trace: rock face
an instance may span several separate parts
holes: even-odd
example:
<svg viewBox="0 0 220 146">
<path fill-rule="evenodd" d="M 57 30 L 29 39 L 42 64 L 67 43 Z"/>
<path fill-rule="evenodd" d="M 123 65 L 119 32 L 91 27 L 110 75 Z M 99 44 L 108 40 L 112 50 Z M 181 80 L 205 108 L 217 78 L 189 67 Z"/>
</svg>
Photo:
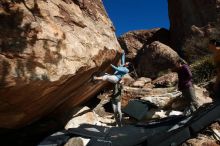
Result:
<svg viewBox="0 0 220 146">
<path fill-rule="evenodd" d="M 165 29 L 161 28 L 154 28 L 156 29 L 148 30 L 132 31 L 125 34 L 119 37 L 118 40 L 123 50 L 125 50 L 127 60 L 133 63 L 137 71 L 138 76 L 144 76 L 152 78 L 156 78 L 160 70 L 167 69 L 168 66 L 169 68 L 170 62 L 176 60 L 172 57 L 176 56 L 177 59 L 179 57 L 178 56 L 176 52 L 172 50 L 169 46 L 170 42 L 169 31 Z M 175 60 L 170 60 L 171 58 Z"/>
<path fill-rule="evenodd" d="M 75 1 L 67 0 L 26 1 L 18 0 L 14 1 L 2 0 L 0 4 L 0 63 L 0 128 L 15 128 L 23 126 L 32 122 L 50 113 L 56 109 L 56 113 L 63 112 L 79 104 L 95 94 L 105 83 L 99 83 L 95 85 L 89 82 L 91 75 L 96 71 L 107 71 L 110 63 L 115 63 L 120 56 L 117 52 L 120 48 L 115 35 L 113 26 L 106 13 L 100 0 L 83 1 L 73 0 Z"/>
<path fill-rule="evenodd" d="M 219 38 L 220 30 L 219 22 L 220 10 L 220 0 L 183 0 L 185 1 L 177 0 L 179 1 L 173 0 L 168 0 L 169 11 L 170 25 L 171 46 L 177 50 L 179 54 L 186 57 L 190 61 L 197 59 L 207 54 L 208 38 Z"/>
</svg>

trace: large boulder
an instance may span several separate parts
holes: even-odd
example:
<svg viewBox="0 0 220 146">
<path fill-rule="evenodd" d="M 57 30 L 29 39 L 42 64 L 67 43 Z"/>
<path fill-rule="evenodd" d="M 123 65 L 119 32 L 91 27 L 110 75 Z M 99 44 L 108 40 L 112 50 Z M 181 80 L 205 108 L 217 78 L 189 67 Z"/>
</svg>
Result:
<svg viewBox="0 0 220 146">
<path fill-rule="evenodd" d="M 175 48 L 179 54 L 183 56 L 187 59 L 192 62 L 192 61 L 204 56 L 208 54 L 207 45 L 208 47 L 208 42 L 209 38 L 219 38 L 220 32 L 219 18 L 220 14 L 220 1 L 218 0 L 168 0 L 169 13 L 170 23 L 170 32 L 172 48 Z"/>
<path fill-rule="evenodd" d="M 115 35 L 114 28 L 106 13 L 101 0 L 82 1 L 74 0 L 75 1 L 68 0 L 24 1 L 18 0 L 14 1 L 4 0 L 0 2 L 0 63 L 0 128 L 15 128 L 24 126 L 42 117 L 47 115 L 53 111 L 58 115 L 63 115 L 64 112 L 78 105 L 94 95 L 103 87 L 105 83 L 93 84 L 89 82 L 91 75 L 96 71 L 108 71 L 109 63 L 116 63 L 120 56 L 118 52 L 120 48 Z"/>
<path fill-rule="evenodd" d="M 144 76 L 152 78 L 154 78 L 158 77 L 161 72 L 168 69 L 168 68 L 172 68 L 174 67 L 173 64 L 179 59 L 179 55 L 173 50 L 168 46 L 157 41 L 156 41 L 146 46 L 145 47 L 142 52 L 137 61 L 137 72 L 140 76 Z"/>
</svg>

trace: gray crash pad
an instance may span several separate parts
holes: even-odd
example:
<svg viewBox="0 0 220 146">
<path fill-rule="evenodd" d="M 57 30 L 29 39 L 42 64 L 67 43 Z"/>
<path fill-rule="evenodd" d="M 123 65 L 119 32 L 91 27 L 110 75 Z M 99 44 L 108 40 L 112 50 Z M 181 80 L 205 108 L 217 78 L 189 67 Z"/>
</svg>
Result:
<svg viewBox="0 0 220 146">
<path fill-rule="evenodd" d="M 139 144 L 145 141 L 147 138 L 152 136 L 163 131 L 165 131 L 169 129 L 172 125 L 157 125 L 155 126 L 151 125 L 150 128 L 146 128 L 139 126 L 129 125 L 121 127 L 112 127 L 107 130 L 103 130 L 104 127 L 94 125 L 84 124 L 77 128 L 69 129 L 67 133 L 75 135 L 83 136 L 87 138 L 93 139 L 89 142 L 88 146 L 97 146 L 101 145 L 105 146 L 109 145 L 116 146 L 131 146 Z"/>
<path fill-rule="evenodd" d="M 220 118 L 220 105 L 219 103 L 217 104 L 209 104 L 206 110 L 198 110 L 196 114 L 197 116 L 194 117 L 190 124 L 190 127 L 193 133 L 196 133 L 203 129 L 205 127 L 209 125 Z"/>
<path fill-rule="evenodd" d="M 149 109 L 149 103 L 143 100 L 133 99 L 131 100 L 129 100 L 128 104 L 122 109 L 122 113 L 123 112 L 130 116 L 131 117 L 135 118 L 135 119 L 139 120 L 143 119 L 146 115 Z"/>
<path fill-rule="evenodd" d="M 36 146 L 58 146 L 62 145 L 66 143 L 70 137 L 70 135 L 69 137 L 65 131 L 61 131 L 63 132 L 57 132 L 53 134 L 45 139 L 40 143 Z"/>
</svg>

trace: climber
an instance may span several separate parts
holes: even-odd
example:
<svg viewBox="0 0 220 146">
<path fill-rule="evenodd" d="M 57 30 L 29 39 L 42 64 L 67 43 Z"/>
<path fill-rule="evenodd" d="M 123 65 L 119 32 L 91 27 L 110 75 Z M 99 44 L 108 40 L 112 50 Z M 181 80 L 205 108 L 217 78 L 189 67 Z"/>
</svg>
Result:
<svg viewBox="0 0 220 146">
<path fill-rule="evenodd" d="M 110 82 L 114 84 L 114 88 L 113 93 L 111 96 L 111 100 L 112 106 L 114 113 L 114 117 L 117 125 L 120 127 L 122 126 L 122 120 L 121 103 L 121 93 L 122 87 L 121 82 L 122 77 L 129 72 L 129 70 L 128 68 L 131 64 L 128 62 L 125 63 L 125 53 L 123 52 L 121 60 L 121 64 L 117 67 L 111 64 L 111 67 L 115 70 L 116 70 L 114 74 L 112 75 L 106 73 L 105 75 L 97 77 L 98 76 L 94 76 L 93 79 L 94 80 L 101 80 Z"/>
<path fill-rule="evenodd" d="M 182 93 L 183 97 L 187 99 L 190 106 L 185 109 L 185 113 L 186 115 L 190 115 L 192 112 L 196 111 L 196 110 L 199 106 L 197 98 L 195 94 L 195 90 L 193 86 L 192 79 L 192 74 L 188 65 L 185 60 L 181 59 L 178 60 L 178 61 L 174 63 L 175 67 L 172 70 L 176 72 L 177 72 L 179 81 L 178 82 L 178 88 Z"/>
<path fill-rule="evenodd" d="M 216 81 L 214 87 L 214 92 L 216 99 L 218 99 L 219 101 L 220 97 L 220 40 L 210 40 L 209 43 L 209 48 L 214 54 L 214 60 L 217 70 L 217 76 Z"/>
<path fill-rule="evenodd" d="M 111 66 L 115 71 L 116 72 L 112 75 L 111 75 L 107 73 L 106 73 L 102 76 L 96 77 L 98 76 L 94 76 L 93 78 L 94 82 L 95 80 L 99 80 L 108 81 L 112 83 L 117 83 L 121 80 L 123 76 L 129 72 L 129 71 L 128 67 L 132 65 L 128 62 L 125 63 L 125 53 L 123 52 L 121 60 L 121 64 L 117 67 L 111 64 Z"/>
</svg>

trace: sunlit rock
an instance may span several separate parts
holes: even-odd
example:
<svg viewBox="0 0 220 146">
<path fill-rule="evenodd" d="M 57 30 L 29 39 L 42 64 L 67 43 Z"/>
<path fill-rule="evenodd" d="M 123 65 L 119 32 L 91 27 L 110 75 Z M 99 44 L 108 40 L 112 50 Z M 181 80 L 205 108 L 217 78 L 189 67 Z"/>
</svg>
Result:
<svg viewBox="0 0 220 146">
<path fill-rule="evenodd" d="M 78 105 L 94 95 L 103 87 L 104 83 L 93 84 L 90 81 L 92 74 L 97 71 L 110 71 L 110 63 L 116 64 L 121 55 L 118 52 L 120 48 L 115 35 L 114 28 L 105 11 L 102 2 L 98 0 L 86 1 L 74 1 L 68 0 L 62 1 L 58 0 L 36 1 L 23 1 L 1 1 L 0 4 L 0 64 L 0 128 L 12 128 L 21 127 L 31 123 L 45 116 L 54 111 L 59 116 L 55 116 L 59 120 L 60 115 Z"/>
</svg>

